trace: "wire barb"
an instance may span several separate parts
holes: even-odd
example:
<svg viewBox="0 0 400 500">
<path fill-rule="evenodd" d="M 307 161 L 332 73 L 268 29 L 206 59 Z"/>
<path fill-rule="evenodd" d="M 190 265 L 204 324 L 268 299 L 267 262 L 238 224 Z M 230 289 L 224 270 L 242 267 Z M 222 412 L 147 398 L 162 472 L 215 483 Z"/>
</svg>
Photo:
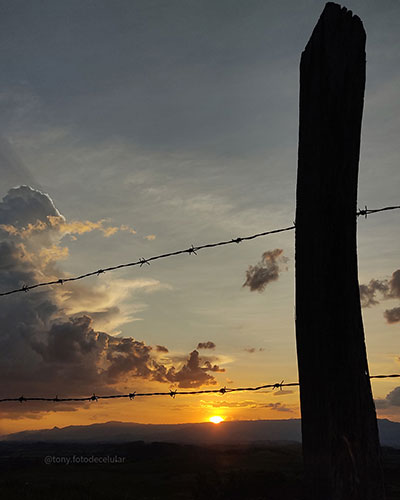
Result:
<svg viewBox="0 0 400 500">
<path fill-rule="evenodd" d="M 368 213 L 368 209 L 366 205 L 365 204 L 365 208 L 363 209 L 359 209 L 357 212 L 356 216 L 358 217 L 362 215 L 366 216 L 365 217 L 365 219 L 367 219 Z"/>
<path fill-rule="evenodd" d="M 368 209 L 366 205 L 365 205 L 364 209 L 359 209 L 356 214 L 357 217 L 364 215 L 366 219 L 368 215 L 385 211 L 395 210 L 400 209 L 400 205 L 396 206 L 389 206 L 378 209 Z"/>
<path fill-rule="evenodd" d="M 144 264 L 146 264 L 150 266 L 150 262 L 144 258 L 143 257 L 139 259 L 140 265 L 141 268 Z"/>
<path fill-rule="evenodd" d="M 193 254 L 197 255 L 196 250 L 197 250 L 193 245 L 193 243 L 190 248 L 185 251 L 190 255 Z"/>
<path fill-rule="evenodd" d="M 278 389 L 282 390 L 282 388 L 284 380 L 282 380 L 281 383 L 275 383 L 273 386 L 273 391 L 274 389 Z"/>
</svg>

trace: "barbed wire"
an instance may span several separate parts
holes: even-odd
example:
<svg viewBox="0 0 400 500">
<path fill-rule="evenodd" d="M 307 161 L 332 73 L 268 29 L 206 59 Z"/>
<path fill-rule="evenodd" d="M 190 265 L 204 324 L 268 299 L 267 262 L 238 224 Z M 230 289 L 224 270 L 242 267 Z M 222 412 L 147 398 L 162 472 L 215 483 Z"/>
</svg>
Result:
<svg viewBox="0 0 400 500">
<path fill-rule="evenodd" d="M 385 207 L 378 209 L 368 209 L 366 205 L 364 209 L 359 209 L 356 214 L 357 217 L 364 215 L 366 219 L 369 214 L 371 214 L 386 211 L 398 209 L 400 209 L 400 206 L 391 206 Z"/>
<path fill-rule="evenodd" d="M 240 243 L 244 241 L 248 241 L 259 237 L 283 232 L 293 230 L 295 225 L 289 227 L 276 229 L 260 233 L 245 237 L 239 237 L 229 240 L 216 243 L 206 244 L 198 246 L 192 246 L 184 250 L 180 250 L 155 256 L 145 259 L 143 257 L 136 261 L 100 269 L 77 276 L 66 278 L 61 278 L 46 282 L 38 283 L 30 286 L 24 285 L 20 288 L 0 293 L 0 296 L 4 296 L 20 292 L 27 292 L 30 290 L 41 287 L 60 284 L 62 285 L 68 282 L 77 281 L 91 276 L 103 274 L 107 272 L 129 267 L 138 266 L 142 267 L 145 264 L 150 265 L 150 262 L 161 259 L 186 253 L 190 255 L 192 254 L 197 255 L 197 251 L 208 248 L 212 248 L 226 245 L 234 243 Z"/>
<path fill-rule="evenodd" d="M 262 385 L 254 387 L 245 387 L 231 388 L 223 387 L 219 389 L 188 391 L 171 390 L 167 392 L 157 392 L 137 393 L 136 391 L 126 394 L 122 394 L 99 396 L 94 393 L 92 396 L 75 398 L 59 398 L 57 394 L 54 398 L 38 397 L 27 397 L 21 396 L 17 398 L 6 398 L 0 399 L 0 402 L 19 402 L 36 401 L 59 402 L 74 402 L 97 401 L 101 399 L 109 399 L 128 398 L 133 401 L 136 397 L 163 396 L 169 396 L 174 398 L 178 395 L 214 394 L 223 394 L 236 392 L 253 391 L 258 391 L 262 389 L 270 388 L 273 390 L 278 389 L 282 390 L 282 387 L 290 387 L 299 386 L 300 382 L 286 383 L 283 380 L 278 383 Z M 370 379 L 375 378 L 379 379 L 386 378 L 396 378 L 400 377 L 400 374 L 392 374 L 388 375 L 377 375 L 369 376 Z"/>
<path fill-rule="evenodd" d="M 192 245 L 189 248 L 159 255 L 148 258 L 141 257 L 136 261 L 98 269 L 81 275 L 64 278 L 59 278 L 51 281 L 38 283 L 31 285 L 24 285 L 19 288 L 0 293 L 0 297 L 22 292 L 27 292 L 36 288 L 54 285 L 62 285 L 66 283 L 81 280 L 91 276 L 98 276 L 107 272 L 129 267 L 138 266 L 142 267 L 145 264 L 149 265 L 153 261 L 182 254 L 197 255 L 197 251 L 210 248 L 248 241 L 264 236 L 289 231 L 295 229 L 295 221 L 292 226 L 281 228 L 259 233 L 244 237 L 239 237 L 224 241 L 196 246 Z M 378 209 L 368 209 L 366 205 L 364 209 L 359 209 L 356 213 L 357 218 L 362 215 L 366 217 L 370 214 L 391 210 L 400 209 L 400 206 L 390 206 Z"/>
</svg>

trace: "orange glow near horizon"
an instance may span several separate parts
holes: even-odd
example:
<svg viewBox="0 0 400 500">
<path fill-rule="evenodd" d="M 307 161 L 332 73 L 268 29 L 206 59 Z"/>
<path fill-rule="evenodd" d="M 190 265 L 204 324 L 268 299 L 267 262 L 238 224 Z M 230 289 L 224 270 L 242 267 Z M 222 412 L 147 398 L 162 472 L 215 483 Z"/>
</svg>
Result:
<svg viewBox="0 0 400 500">
<path fill-rule="evenodd" d="M 213 416 L 209 418 L 210 422 L 212 422 L 214 424 L 218 424 L 224 421 L 224 418 L 220 416 Z"/>
</svg>

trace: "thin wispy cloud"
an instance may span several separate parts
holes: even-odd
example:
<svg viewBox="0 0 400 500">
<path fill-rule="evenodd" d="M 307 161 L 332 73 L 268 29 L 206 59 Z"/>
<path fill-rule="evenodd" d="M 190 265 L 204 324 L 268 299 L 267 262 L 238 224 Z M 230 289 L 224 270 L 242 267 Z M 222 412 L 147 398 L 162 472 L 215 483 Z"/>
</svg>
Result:
<svg viewBox="0 0 400 500">
<path fill-rule="evenodd" d="M 252 354 L 256 352 L 262 352 L 266 349 L 262 348 L 248 347 L 244 348 L 244 351 L 249 353 Z"/>
<path fill-rule="evenodd" d="M 286 412 L 293 412 L 293 409 L 289 407 L 289 406 L 279 402 L 275 403 L 265 403 L 253 400 L 231 401 L 224 400 L 220 401 L 201 401 L 201 406 L 205 408 L 234 408 L 265 409 L 270 409 L 275 411 Z"/>
</svg>

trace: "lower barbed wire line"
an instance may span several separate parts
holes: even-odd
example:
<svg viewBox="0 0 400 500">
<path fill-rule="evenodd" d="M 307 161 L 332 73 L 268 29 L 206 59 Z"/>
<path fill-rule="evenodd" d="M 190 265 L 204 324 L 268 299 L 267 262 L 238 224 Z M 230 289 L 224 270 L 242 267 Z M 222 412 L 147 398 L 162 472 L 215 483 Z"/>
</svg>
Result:
<svg viewBox="0 0 400 500">
<path fill-rule="evenodd" d="M 232 388 L 222 387 L 219 389 L 210 389 L 194 391 L 185 391 L 171 390 L 167 392 L 155 392 L 137 393 L 136 391 L 126 394 L 122 394 L 98 396 L 93 393 L 93 395 L 88 397 L 74 398 L 60 398 L 57 396 L 52 398 L 38 397 L 27 397 L 21 396 L 17 398 L 6 398 L 0 399 L 0 402 L 19 402 L 36 401 L 59 402 L 82 402 L 97 401 L 101 399 L 107 399 L 128 398 L 132 400 L 138 397 L 161 396 L 169 396 L 173 398 L 177 395 L 222 394 L 222 395 L 235 392 L 256 391 L 267 388 L 276 389 L 282 389 L 282 387 L 289 387 L 300 386 L 300 382 L 284 383 L 283 380 L 280 382 L 272 384 L 267 384 L 254 387 L 244 387 Z M 396 378 L 400 377 L 400 374 L 391 374 L 387 375 L 370 375 L 369 379 Z"/>
</svg>

